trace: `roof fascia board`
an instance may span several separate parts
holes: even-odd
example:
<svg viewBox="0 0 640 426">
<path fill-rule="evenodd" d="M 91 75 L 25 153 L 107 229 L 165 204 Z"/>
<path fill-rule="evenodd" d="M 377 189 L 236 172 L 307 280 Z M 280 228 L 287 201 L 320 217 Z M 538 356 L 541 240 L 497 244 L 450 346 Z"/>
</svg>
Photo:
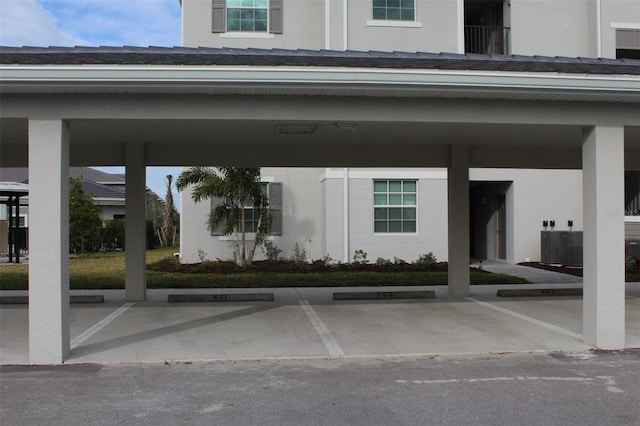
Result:
<svg viewBox="0 0 640 426">
<path fill-rule="evenodd" d="M 504 89 L 547 92 L 551 91 L 578 92 L 582 91 L 640 93 L 640 76 L 526 72 L 393 69 L 305 67 L 241 67 L 231 66 L 199 67 L 173 66 L 35 66 L 9 65 L 0 67 L 0 93 L 19 93 L 24 89 L 32 93 L 36 87 L 48 88 L 49 92 L 57 86 L 64 86 L 66 93 L 74 93 L 74 89 L 81 94 L 89 85 L 93 90 L 103 88 L 110 91 L 119 86 L 126 88 L 135 85 L 140 91 L 151 93 L 166 87 L 179 88 L 207 87 L 211 88 L 240 85 L 291 88 L 345 87 L 351 89 L 358 87 L 389 89 L 395 87 L 422 89 L 436 88 L 473 89 L 481 88 L 485 90 Z"/>
</svg>

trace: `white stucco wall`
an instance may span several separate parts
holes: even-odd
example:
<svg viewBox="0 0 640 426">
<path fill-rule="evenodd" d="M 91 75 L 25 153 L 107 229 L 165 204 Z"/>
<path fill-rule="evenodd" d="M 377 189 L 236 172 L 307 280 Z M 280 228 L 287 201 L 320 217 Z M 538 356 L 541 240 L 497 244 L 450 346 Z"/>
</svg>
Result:
<svg viewBox="0 0 640 426">
<path fill-rule="evenodd" d="M 447 260 L 447 200 L 446 169 L 349 169 L 349 260 L 353 260 L 353 255 L 356 250 L 364 250 L 367 254 L 367 259 L 374 263 L 378 257 L 391 260 L 396 257 L 409 262 L 414 261 L 419 255 L 431 252 L 440 260 Z M 374 232 L 373 179 L 399 179 L 397 178 L 414 179 L 418 180 L 418 231 L 414 234 L 383 234 Z M 343 186 L 342 169 L 331 169 L 329 176 L 324 182 L 327 188 L 325 201 L 328 227 L 326 249 L 333 259 L 342 260 L 344 252 L 343 213 Z"/>
<path fill-rule="evenodd" d="M 560 231 L 569 230 L 567 222 L 573 220 L 573 231 L 583 231 L 582 198 L 582 170 L 542 170 L 520 169 L 470 169 L 470 181 L 493 181 L 512 182 L 506 194 L 507 210 L 507 261 L 514 263 L 521 262 L 528 258 L 533 261 L 540 260 L 540 234 L 543 220 L 555 220 L 556 224 L 555 230 Z"/>
<path fill-rule="evenodd" d="M 445 169 L 349 169 L 349 254 L 344 256 L 344 192 L 343 169 L 275 168 L 262 168 L 264 180 L 283 183 L 283 237 L 272 237 L 272 243 L 283 251 L 282 255 L 287 258 L 291 257 L 296 243 L 306 251 L 309 259 L 319 259 L 328 254 L 336 261 L 352 260 L 355 250 L 364 250 L 372 263 L 379 257 L 392 260 L 395 256 L 411 263 L 421 254 L 432 252 L 441 261 L 447 260 L 447 182 Z M 582 172 L 577 170 L 486 169 L 470 169 L 470 181 L 503 183 L 506 202 L 506 261 L 515 263 L 527 259 L 540 261 L 540 234 L 543 220 L 555 220 L 557 231 L 568 230 L 567 220 L 573 220 L 573 231 L 582 231 Z M 416 234 L 375 234 L 373 227 L 373 179 L 418 179 L 418 230 Z M 186 191 L 182 193 L 182 216 L 181 249 L 184 263 L 197 262 L 199 249 L 206 253 L 206 259 L 230 259 L 233 255 L 231 244 L 227 237 L 210 236 L 205 223 L 209 208 L 209 202 L 194 204 Z M 487 223 L 487 257 L 492 258 L 494 254 L 493 224 Z M 263 258 L 262 251 L 258 250 L 256 259 Z"/>
<path fill-rule="evenodd" d="M 182 0 L 182 42 L 184 46 L 237 47 L 307 49 L 363 50 L 449 52 L 458 52 L 459 19 L 458 2 L 450 0 L 416 0 L 415 21 L 372 21 L 372 2 L 349 1 L 345 12 L 343 0 L 325 0 L 284 1 L 283 34 L 249 33 L 229 33 L 215 34 L 211 32 L 211 0 Z M 504 25 L 511 28 L 511 53 L 527 55 L 572 56 L 597 56 L 597 1 L 511 0 L 504 4 Z M 633 0 L 600 0 L 602 57 L 615 57 L 615 24 L 628 24 L 632 27 L 640 25 L 640 3 Z M 345 36 L 344 16 L 348 23 Z"/>
<path fill-rule="evenodd" d="M 243 48 L 248 47 L 261 48 L 318 49 L 323 48 L 324 32 L 324 2 L 307 0 L 303 1 L 285 1 L 283 8 L 283 21 L 284 25 L 282 34 L 256 33 L 212 33 L 212 0 L 182 0 L 182 45 L 188 47 L 195 47 L 202 46 Z"/>
<path fill-rule="evenodd" d="M 125 215 L 125 206 L 101 205 L 103 206 L 99 206 L 100 212 L 100 216 L 102 220 L 110 220 L 114 219 L 114 215 Z"/>
<path fill-rule="evenodd" d="M 322 191 L 320 180 L 323 169 L 297 168 L 261 168 L 263 182 L 281 182 L 283 186 L 283 236 L 271 236 L 271 242 L 282 251 L 282 257 L 289 258 L 293 255 L 296 242 L 300 249 L 304 249 L 309 259 L 318 259 L 324 256 L 322 248 Z M 210 210 L 210 201 L 194 203 L 190 196 L 191 192 L 189 188 L 180 194 L 182 203 L 181 226 L 181 258 L 184 263 L 200 262 L 199 249 L 205 254 L 205 260 L 233 259 L 233 243 L 230 236 L 211 236 L 205 224 Z M 260 247 L 256 252 L 256 260 L 265 258 Z"/>
<path fill-rule="evenodd" d="M 616 32 L 616 28 L 640 29 L 640 2 L 633 0 L 601 0 L 601 13 L 602 27 L 601 25 L 602 53 L 602 57 L 612 58 L 616 58 L 616 42 L 615 38 Z"/>
<path fill-rule="evenodd" d="M 511 49 L 513 54 L 528 55 L 567 56 L 573 57 L 582 56 L 595 56 L 595 1 L 521 0 L 512 0 L 509 10 L 511 31 Z"/>
<path fill-rule="evenodd" d="M 305 250 L 309 260 L 322 258 L 324 254 L 322 250 L 322 190 L 320 182 L 324 169 L 320 168 L 262 168 L 263 176 L 274 181 L 283 183 L 283 236 L 274 237 L 273 244 L 282 250 L 282 256 L 289 259 L 293 254 L 296 243 Z"/>
<path fill-rule="evenodd" d="M 415 21 L 372 21 L 372 3 L 368 1 L 349 1 L 348 19 L 349 25 L 348 31 L 349 50 L 413 51 L 438 52 L 456 52 L 458 48 L 457 11 L 457 2 L 449 0 L 415 0 Z"/>
</svg>

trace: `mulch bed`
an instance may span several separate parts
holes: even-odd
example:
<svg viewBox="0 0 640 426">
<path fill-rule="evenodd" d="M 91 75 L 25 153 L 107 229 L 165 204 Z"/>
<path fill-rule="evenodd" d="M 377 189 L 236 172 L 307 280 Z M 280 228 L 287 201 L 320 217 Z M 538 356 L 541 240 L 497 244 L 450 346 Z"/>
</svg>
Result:
<svg viewBox="0 0 640 426">
<path fill-rule="evenodd" d="M 310 263 L 286 261 L 273 262 L 263 261 L 255 261 L 245 269 L 230 261 L 205 261 L 200 263 L 184 264 L 172 259 L 164 259 L 147 266 L 147 270 L 161 272 L 227 274 L 247 272 L 307 273 L 330 272 L 447 272 L 447 262 L 440 262 L 427 268 L 423 265 L 419 265 L 408 263 L 395 263 L 380 265 L 370 263 L 366 264 L 330 264 L 320 261 Z M 479 269 L 471 268 L 471 272 L 489 272 Z"/>
</svg>

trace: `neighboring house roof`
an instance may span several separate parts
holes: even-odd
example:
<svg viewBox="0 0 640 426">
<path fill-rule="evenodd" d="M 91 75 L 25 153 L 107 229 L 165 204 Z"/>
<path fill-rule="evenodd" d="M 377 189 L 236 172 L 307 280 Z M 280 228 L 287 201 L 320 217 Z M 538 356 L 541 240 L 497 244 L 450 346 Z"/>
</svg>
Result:
<svg viewBox="0 0 640 426">
<path fill-rule="evenodd" d="M 82 178 L 82 188 L 85 193 L 92 196 L 98 203 L 103 204 L 102 201 L 110 200 L 112 201 L 121 200 L 122 204 L 125 199 L 125 194 L 124 187 L 125 181 L 123 175 L 117 174 L 111 174 L 87 167 L 71 167 L 69 173 L 70 177 L 75 179 Z M 23 196 L 28 194 L 28 167 L 18 168 L 4 167 L 0 169 L 0 188 L 20 188 L 24 192 Z M 118 185 L 116 187 L 109 185 Z M 116 202 L 120 205 L 120 201 Z"/>
<path fill-rule="evenodd" d="M 26 183 L 28 180 L 28 168 L 18 167 L 2 167 L 0 170 L 0 182 L 4 182 L 7 183 L 11 182 L 16 183 Z"/>
<path fill-rule="evenodd" d="M 124 185 L 126 180 L 122 174 L 110 174 L 88 167 L 71 167 L 69 171 L 69 176 L 76 179 L 81 177 L 85 180 L 97 183 L 105 184 Z M 28 182 L 28 168 L 24 167 L 0 167 L 0 182 L 17 182 L 24 183 Z"/>
<path fill-rule="evenodd" d="M 102 184 L 94 182 L 84 179 L 82 182 L 82 188 L 84 193 L 89 195 L 96 199 L 125 199 L 125 191 Z"/>
<path fill-rule="evenodd" d="M 88 167 L 71 167 L 70 170 L 70 177 L 77 178 L 81 177 L 86 180 L 93 182 L 105 184 L 114 184 L 125 185 L 125 179 L 124 175 L 120 174 L 112 174 L 104 172 Z"/>
<path fill-rule="evenodd" d="M 417 69 L 434 69 L 486 71 L 547 72 L 598 74 L 621 74 L 640 75 L 640 61 L 627 59 L 550 57 L 542 56 L 458 54 L 449 53 L 353 51 L 260 49 L 213 48 L 111 47 L 0 47 L 0 64 L 40 65 L 100 65 L 229 65 L 282 66 L 351 67 Z"/>
</svg>

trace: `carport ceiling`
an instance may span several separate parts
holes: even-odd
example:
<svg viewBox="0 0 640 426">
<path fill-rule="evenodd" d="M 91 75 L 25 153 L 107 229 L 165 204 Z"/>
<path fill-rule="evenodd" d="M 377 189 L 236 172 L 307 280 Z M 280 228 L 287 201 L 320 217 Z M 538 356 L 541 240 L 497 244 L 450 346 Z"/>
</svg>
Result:
<svg viewBox="0 0 640 426">
<path fill-rule="evenodd" d="M 281 122 L 246 120 L 221 121 L 213 120 L 74 120 L 70 122 L 71 142 L 75 144 L 143 141 L 147 143 L 198 143 L 211 144 L 234 143 L 271 144 L 285 143 L 308 144 L 336 142 L 362 144 L 390 143 L 397 145 L 425 144 L 432 145 L 463 143 L 473 145 L 478 144 L 536 146 L 577 146 L 581 144 L 582 128 L 577 126 L 534 126 L 512 125 L 493 126 L 474 124 L 383 123 Z M 278 129 L 293 127 L 292 133 L 284 133 Z M 303 125 L 301 134 L 296 132 L 296 125 Z M 312 129 L 309 134 L 306 129 Z"/>
<path fill-rule="evenodd" d="M 220 165 L 224 163 L 237 165 L 338 167 L 342 166 L 445 167 L 448 159 L 447 145 L 463 143 L 469 145 L 475 167 L 520 167 L 581 168 L 581 148 L 583 128 L 577 125 L 555 125 L 431 123 L 319 122 L 279 122 L 266 120 L 156 120 L 90 119 L 86 120 L 70 120 L 71 160 L 73 165 L 122 165 L 124 161 L 124 144 L 129 143 L 144 143 L 148 165 Z M 27 119 L 3 119 L 1 128 L 3 165 L 25 166 L 27 157 Z M 640 127 L 627 127 L 625 131 L 625 143 L 627 147 L 627 169 L 639 168 L 633 158 L 640 156 L 637 148 L 640 144 Z M 536 166 L 533 162 L 543 159 L 543 163 Z"/>
</svg>

